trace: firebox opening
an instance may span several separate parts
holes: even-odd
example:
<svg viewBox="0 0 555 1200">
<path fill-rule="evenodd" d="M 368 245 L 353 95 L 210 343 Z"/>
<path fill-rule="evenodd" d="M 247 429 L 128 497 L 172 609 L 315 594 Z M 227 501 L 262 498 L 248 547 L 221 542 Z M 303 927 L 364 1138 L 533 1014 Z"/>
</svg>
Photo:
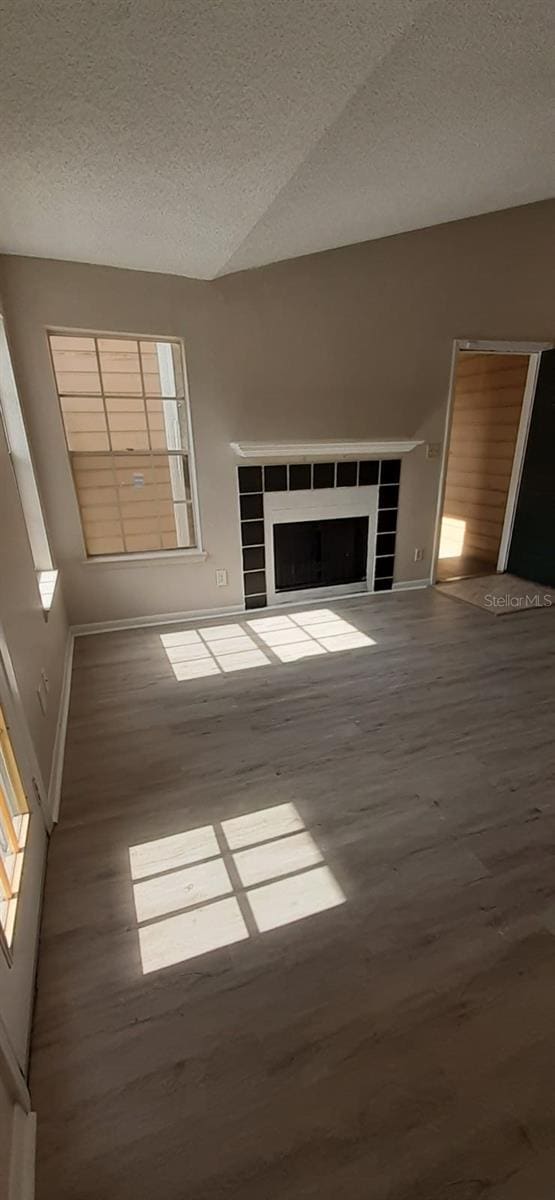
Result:
<svg viewBox="0 0 555 1200">
<path fill-rule="evenodd" d="M 368 537 L 369 521 L 367 516 L 362 516 L 275 524 L 273 529 L 276 588 L 276 592 L 341 585 L 365 580 L 367 571 Z"/>
</svg>

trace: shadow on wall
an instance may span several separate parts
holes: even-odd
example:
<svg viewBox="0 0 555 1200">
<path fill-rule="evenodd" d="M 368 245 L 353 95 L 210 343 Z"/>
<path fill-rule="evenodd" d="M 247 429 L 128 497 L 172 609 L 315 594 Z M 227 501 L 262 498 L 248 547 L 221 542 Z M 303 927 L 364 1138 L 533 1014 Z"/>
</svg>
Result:
<svg viewBox="0 0 555 1200">
<path fill-rule="evenodd" d="M 375 645 L 375 641 L 327 608 L 288 615 L 263 618 L 197 630 L 191 629 L 159 635 L 176 678 L 180 681 L 263 666 L 274 665 L 352 649 L 367 648 Z"/>
<path fill-rule="evenodd" d="M 129 856 L 143 974 L 147 974 L 283 926 L 345 903 L 345 896 L 293 803 L 286 803 L 129 848 Z"/>
</svg>

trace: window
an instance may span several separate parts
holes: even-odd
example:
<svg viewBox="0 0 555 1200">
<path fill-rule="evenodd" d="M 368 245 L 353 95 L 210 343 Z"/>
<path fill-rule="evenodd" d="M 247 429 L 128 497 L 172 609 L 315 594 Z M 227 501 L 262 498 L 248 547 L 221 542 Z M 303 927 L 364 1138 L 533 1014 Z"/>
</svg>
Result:
<svg viewBox="0 0 555 1200">
<path fill-rule="evenodd" d="M 10 457 L 15 475 L 39 588 L 43 609 L 47 612 L 51 607 L 57 579 L 57 572 L 54 568 L 32 461 L 5 331 L 4 322 L 0 317 L 0 410 Z"/>
<path fill-rule="evenodd" d="M 0 926 L 4 942 L 10 947 L 13 939 L 13 932 L 22 871 L 24 852 L 29 816 L 27 803 L 3 713 L 0 707 Z"/>
<path fill-rule="evenodd" d="M 51 351 L 67 444 L 72 468 L 87 554 L 92 557 L 194 548 L 198 545 L 192 478 L 191 436 L 181 348 L 178 342 L 105 336 L 50 334 Z"/>
</svg>

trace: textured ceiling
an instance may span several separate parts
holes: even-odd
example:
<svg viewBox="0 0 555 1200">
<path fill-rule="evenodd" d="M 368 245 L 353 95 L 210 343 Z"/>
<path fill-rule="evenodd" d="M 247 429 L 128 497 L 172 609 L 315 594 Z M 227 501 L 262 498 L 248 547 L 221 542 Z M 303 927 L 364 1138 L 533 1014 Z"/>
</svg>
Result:
<svg viewBox="0 0 555 1200">
<path fill-rule="evenodd" d="M 280 259 L 546 198 L 554 192 L 553 50 L 555 9 L 552 0 L 355 0 L 21 0 L 0 0 L 0 249 L 9 252 L 161 271 L 205 278 Z"/>
</svg>

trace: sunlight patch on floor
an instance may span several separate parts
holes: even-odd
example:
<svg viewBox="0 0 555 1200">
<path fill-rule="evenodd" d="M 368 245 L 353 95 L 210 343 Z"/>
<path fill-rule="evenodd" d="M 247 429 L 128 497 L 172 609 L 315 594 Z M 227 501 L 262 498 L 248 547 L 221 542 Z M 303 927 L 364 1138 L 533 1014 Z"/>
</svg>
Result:
<svg viewBox="0 0 555 1200">
<path fill-rule="evenodd" d="M 291 923 L 343 903 L 345 899 L 344 895 L 329 868 L 325 866 L 304 875 L 299 875 L 267 884 L 253 891 L 249 897 L 258 929 L 260 933 Z"/>
<path fill-rule="evenodd" d="M 183 681 L 258 667 L 297 661 L 306 658 L 342 651 L 369 647 L 375 645 L 375 641 L 329 609 L 319 609 L 288 615 L 261 618 L 199 630 L 189 629 L 160 635 L 160 639 L 177 680 Z"/>
<path fill-rule="evenodd" d="M 199 630 L 187 630 L 159 635 L 177 680 L 184 680 L 219 674 L 223 672 L 242 670 L 263 665 L 269 665 L 269 659 L 243 626 L 235 624 Z"/>
<path fill-rule="evenodd" d="M 129 857 L 143 974 L 185 961 L 332 908 L 345 902 L 345 896 L 294 805 L 287 803 L 129 848 Z"/>
<path fill-rule="evenodd" d="M 295 806 L 291 802 L 257 811 L 223 821 L 221 825 L 228 846 L 233 850 L 281 837 L 304 829 L 304 823 Z"/>
<path fill-rule="evenodd" d="M 166 920 L 139 928 L 139 942 L 144 974 L 177 964 L 248 938 L 249 935 L 236 898 L 219 900 L 211 906 L 180 913 Z"/>
<path fill-rule="evenodd" d="M 374 640 L 358 630 L 352 624 L 337 616 L 331 609 L 322 609 L 275 617 L 257 619 L 247 622 L 250 627 L 281 661 L 292 661 L 305 657 L 337 651 L 371 646 L 375 644 Z"/>
</svg>

